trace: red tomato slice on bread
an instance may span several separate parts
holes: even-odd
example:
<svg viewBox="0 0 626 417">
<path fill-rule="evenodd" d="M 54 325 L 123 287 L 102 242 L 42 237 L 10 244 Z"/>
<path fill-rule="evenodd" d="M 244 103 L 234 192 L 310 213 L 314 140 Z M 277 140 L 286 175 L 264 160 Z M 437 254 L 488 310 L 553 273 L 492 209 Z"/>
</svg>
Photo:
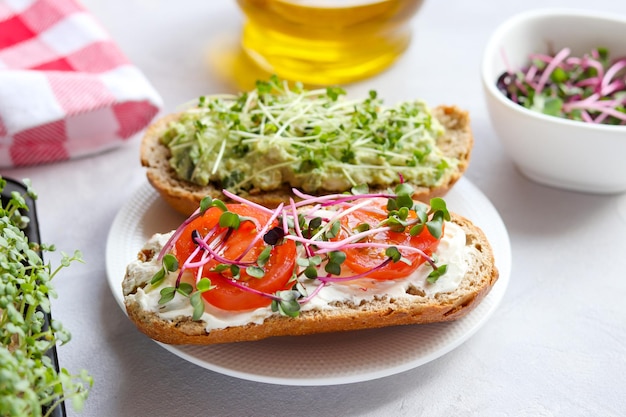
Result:
<svg viewBox="0 0 626 417">
<path fill-rule="evenodd" d="M 427 259 L 417 251 L 411 251 L 404 249 L 399 249 L 402 256 L 409 263 L 402 261 L 390 262 L 381 268 L 374 269 L 389 258 L 385 253 L 385 248 L 371 247 L 353 247 L 347 246 L 343 251 L 346 255 L 345 265 L 358 274 L 366 273 L 366 277 L 382 280 L 395 279 L 406 277 L 416 270 Z M 435 251 L 440 240 L 432 236 L 426 227 L 420 233 L 415 236 L 411 236 L 408 231 L 403 232 L 381 231 L 364 239 L 364 242 L 400 246 L 409 246 L 419 249 L 429 256 Z M 387 218 L 387 211 L 383 202 L 375 202 L 371 206 L 347 214 L 343 219 L 344 226 L 355 233 L 358 226 L 365 223 L 373 228 Z M 341 238 L 346 238 L 345 233 Z M 372 271 L 369 275 L 366 271 Z"/>
<path fill-rule="evenodd" d="M 271 298 L 238 287 L 232 284 L 232 275 L 229 269 L 219 272 L 210 272 L 221 263 L 216 260 L 211 260 L 203 266 L 202 276 L 210 279 L 214 288 L 203 293 L 205 300 L 213 306 L 227 310 L 248 310 L 271 305 Z M 261 292 L 271 294 L 289 287 L 288 283 L 293 274 L 296 256 L 295 242 L 286 240 L 272 247 L 269 259 L 264 266 L 264 275 L 259 278 L 251 276 L 245 271 L 245 267 L 240 268 L 240 276 L 236 283 Z M 251 221 L 242 221 L 239 227 L 233 230 L 223 242 L 217 244 L 220 256 L 233 261 L 254 262 L 259 256 L 266 246 L 262 238 L 257 240 L 247 253 L 240 259 L 240 255 L 246 251 L 259 232 L 256 224 Z M 223 212 L 215 207 L 211 207 L 200 217 L 189 223 L 175 245 L 175 254 L 181 266 L 192 254 L 198 245 L 192 240 L 192 234 L 195 230 L 203 237 L 210 233 L 214 236 L 222 235 L 228 230 L 219 226 L 219 219 Z M 269 214 L 252 206 L 240 204 L 227 204 L 228 210 L 241 216 L 255 219 L 262 228 L 272 218 Z M 201 250 L 191 261 L 199 261 L 202 254 Z M 197 268 L 191 272 L 196 272 Z"/>
</svg>

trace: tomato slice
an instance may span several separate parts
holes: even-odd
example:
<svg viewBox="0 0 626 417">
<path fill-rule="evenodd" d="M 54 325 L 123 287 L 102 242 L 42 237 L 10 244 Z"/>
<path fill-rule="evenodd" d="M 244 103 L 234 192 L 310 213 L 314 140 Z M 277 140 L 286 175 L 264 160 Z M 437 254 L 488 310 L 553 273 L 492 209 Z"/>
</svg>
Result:
<svg viewBox="0 0 626 417">
<path fill-rule="evenodd" d="M 215 260 L 211 260 L 204 265 L 202 276 L 210 279 L 214 288 L 203 293 L 204 299 L 213 306 L 226 310 L 248 310 L 266 306 L 272 303 L 270 298 L 232 285 L 232 275 L 229 269 L 219 273 L 209 271 L 221 263 Z M 285 240 L 282 244 L 273 246 L 270 253 L 270 258 L 264 266 L 265 273 L 262 278 L 256 278 L 247 274 L 244 267 L 241 268 L 238 283 L 258 291 L 271 294 L 289 287 L 288 283 L 294 270 L 296 254 L 296 247 L 293 241 Z M 192 234 L 195 229 L 204 237 L 211 231 L 215 237 L 228 230 L 218 225 L 222 211 L 214 206 L 206 211 L 203 216 L 193 220 L 184 230 L 175 245 L 174 253 L 181 265 L 190 257 L 197 246 L 192 240 Z M 222 257 L 231 260 L 237 259 L 248 247 L 258 233 L 257 225 L 250 221 L 243 221 L 237 229 L 233 230 L 218 251 Z M 240 204 L 227 204 L 228 210 L 239 215 L 256 219 L 262 228 L 270 220 L 271 216 L 263 211 L 251 206 Z M 241 261 L 255 261 L 266 246 L 263 239 L 259 239 Z M 194 257 L 194 261 L 200 260 L 201 252 Z M 196 273 L 197 269 L 191 271 Z"/>
<path fill-rule="evenodd" d="M 400 251 L 403 257 L 408 260 L 410 264 L 402 261 L 391 262 L 378 269 L 373 270 L 385 261 L 388 257 L 384 248 L 367 247 L 363 248 L 348 247 L 342 250 L 346 255 L 345 265 L 359 275 L 374 270 L 364 276 L 380 280 L 394 279 L 406 277 L 416 270 L 426 260 L 419 252 L 402 249 Z M 425 226 L 421 233 L 413 237 L 407 232 L 382 231 L 368 237 L 365 242 L 409 246 L 419 249 L 430 256 L 436 249 L 440 241 L 431 235 Z M 375 201 L 370 207 L 350 213 L 344 217 L 343 225 L 356 233 L 355 229 L 361 224 L 366 223 L 374 227 L 382 221 L 387 218 L 387 211 L 383 202 Z M 342 238 L 346 237 L 345 232 Z"/>
</svg>

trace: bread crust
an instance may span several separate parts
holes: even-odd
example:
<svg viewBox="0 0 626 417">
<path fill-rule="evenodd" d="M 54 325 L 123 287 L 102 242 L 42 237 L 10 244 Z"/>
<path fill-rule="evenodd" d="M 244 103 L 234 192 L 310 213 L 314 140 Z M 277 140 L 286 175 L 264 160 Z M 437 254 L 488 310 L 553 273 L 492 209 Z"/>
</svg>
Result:
<svg viewBox="0 0 626 417">
<path fill-rule="evenodd" d="M 438 294 L 430 298 L 411 290 L 410 296 L 396 299 L 383 298 L 354 305 L 345 304 L 328 309 L 304 311 L 296 318 L 274 315 L 268 318 L 261 324 L 249 324 L 242 326 L 235 326 L 206 332 L 204 322 L 193 322 L 190 317 L 180 316 L 173 320 L 163 320 L 154 312 L 145 310 L 134 298 L 126 296 L 134 293 L 137 288 L 125 291 L 125 305 L 129 317 L 143 333 L 155 340 L 168 344 L 187 344 L 202 345 L 261 340 L 269 337 L 284 336 L 295 336 L 319 333 L 336 332 L 401 325 L 420 324 L 457 320 L 468 314 L 484 299 L 498 279 L 499 273 L 495 264 L 492 248 L 482 230 L 462 216 L 454 215 L 452 221 L 461 226 L 466 234 L 466 246 L 473 247 L 470 267 L 457 289 L 450 293 Z M 144 258 L 157 255 L 141 252 L 140 257 Z"/>
<path fill-rule="evenodd" d="M 169 165 L 170 150 L 160 142 L 160 138 L 166 131 L 170 122 L 178 118 L 179 114 L 170 114 L 158 120 L 146 130 L 140 148 L 140 158 L 142 166 L 147 167 L 146 174 L 149 182 L 169 205 L 182 214 L 188 216 L 195 211 L 202 199 L 207 196 L 228 201 L 221 191 L 212 185 L 202 186 L 178 178 L 175 171 Z M 414 199 L 429 203 L 431 198 L 444 196 L 455 183 L 459 180 L 466 170 L 469 164 L 474 142 L 470 124 L 470 118 L 467 112 L 455 106 L 440 106 L 433 109 L 433 115 L 445 127 L 445 134 L 438 138 L 437 144 L 446 156 L 455 158 L 459 160 L 457 171 L 451 175 L 446 183 L 436 187 L 425 187 L 419 184 L 410 184 L 415 188 Z M 252 191 L 244 197 L 249 200 L 268 207 L 275 207 L 294 196 L 288 184 L 280 188 L 272 191 Z M 319 191 L 318 195 L 328 194 L 332 192 Z M 384 191 L 381 189 L 370 189 L 374 191 Z"/>
</svg>

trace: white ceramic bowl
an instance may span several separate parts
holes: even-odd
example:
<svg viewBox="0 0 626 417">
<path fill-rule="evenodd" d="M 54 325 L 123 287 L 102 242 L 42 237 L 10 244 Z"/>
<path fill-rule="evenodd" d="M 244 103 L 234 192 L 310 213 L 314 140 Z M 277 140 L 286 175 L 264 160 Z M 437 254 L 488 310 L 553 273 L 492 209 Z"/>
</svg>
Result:
<svg viewBox="0 0 626 417">
<path fill-rule="evenodd" d="M 487 44 L 482 61 L 482 81 L 488 110 L 494 130 L 503 144 L 505 150 L 521 172 L 530 179 L 540 183 L 565 189 L 593 193 L 616 193 L 626 191 L 626 126 L 602 125 L 564 119 L 529 110 L 513 102 L 497 89 L 496 82 L 500 75 L 508 69 L 503 58 L 503 52 L 511 68 L 520 68 L 528 63 L 529 53 L 557 51 L 569 46 L 573 56 L 581 56 L 598 47 L 607 47 L 612 58 L 626 56 L 626 17 L 619 17 L 587 11 L 560 9 L 542 9 L 515 16 L 498 27 Z"/>
</svg>

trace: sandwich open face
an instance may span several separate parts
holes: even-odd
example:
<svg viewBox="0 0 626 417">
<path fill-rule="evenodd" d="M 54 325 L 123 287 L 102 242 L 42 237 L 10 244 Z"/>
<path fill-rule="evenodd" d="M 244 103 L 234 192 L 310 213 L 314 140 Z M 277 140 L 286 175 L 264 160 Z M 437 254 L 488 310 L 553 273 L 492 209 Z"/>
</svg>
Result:
<svg viewBox="0 0 626 417">
<path fill-rule="evenodd" d="M 392 193 L 357 188 L 350 193 L 313 196 L 294 191 L 296 198 L 270 209 L 225 191 L 229 203 L 208 197 L 177 230 L 156 235 L 147 242 L 135 261 L 129 264 L 123 283 L 124 300 L 129 317 L 143 333 L 160 342 L 171 344 L 209 344 L 258 340 L 275 336 L 292 336 L 454 320 L 465 316 L 486 296 L 498 278 L 491 247 L 483 232 L 467 219 L 448 212 L 444 199 L 433 198 L 428 205 L 413 199 L 413 187 L 402 183 Z"/>
<path fill-rule="evenodd" d="M 275 207 L 297 197 L 291 192 L 294 188 L 311 195 L 323 195 L 349 191 L 355 185 L 368 184 L 371 190 L 383 191 L 402 182 L 412 185 L 415 199 L 427 202 L 433 197 L 442 196 L 454 185 L 467 169 L 473 145 L 473 140 L 468 113 L 454 106 L 441 106 L 431 109 L 422 100 L 406 101 L 387 107 L 374 91 L 364 99 L 346 99 L 344 90 L 335 87 L 308 91 L 298 84 L 291 86 L 273 76 L 269 81 L 259 82 L 256 89 L 234 95 L 224 94 L 200 97 L 194 105 L 183 111 L 163 117 L 147 129 L 141 144 L 141 161 L 150 183 L 173 208 L 189 216 L 205 196 L 227 200 L 223 189 L 268 207 Z"/>
</svg>

